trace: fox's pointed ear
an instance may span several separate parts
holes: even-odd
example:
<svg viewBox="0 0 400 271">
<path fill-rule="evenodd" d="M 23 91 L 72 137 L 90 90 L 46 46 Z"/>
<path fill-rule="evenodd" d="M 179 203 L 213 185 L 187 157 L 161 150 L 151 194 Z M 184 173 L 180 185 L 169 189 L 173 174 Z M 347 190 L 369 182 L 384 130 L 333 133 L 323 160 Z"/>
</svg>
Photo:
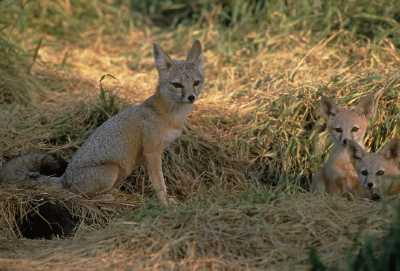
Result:
<svg viewBox="0 0 400 271">
<path fill-rule="evenodd" d="M 199 40 L 195 40 L 192 46 L 187 55 L 186 61 L 195 63 L 201 67 L 202 65 L 202 48 L 201 44 Z"/>
<path fill-rule="evenodd" d="M 337 106 L 333 100 L 332 99 L 325 96 L 323 96 L 321 97 L 320 106 L 320 112 L 323 117 L 327 119 L 328 118 L 332 116 L 335 116 L 337 112 Z"/>
<path fill-rule="evenodd" d="M 385 159 L 390 160 L 395 159 L 393 160 L 399 161 L 400 159 L 400 139 L 393 139 L 387 143 L 382 149 L 380 152 L 385 158 Z"/>
<path fill-rule="evenodd" d="M 366 153 L 364 149 L 356 142 L 353 140 L 349 140 L 348 145 L 347 143 L 347 148 L 349 152 L 351 160 L 360 160 L 364 157 Z"/>
<path fill-rule="evenodd" d="M 361 98 L 358 104 L 355 109 L 359 113 L 364 115 L 368 118 L 372 118 L 375 115 L 377 107 L 378 102 L 382 95 L 383 95 L 384 89 L 382 89 L 372 94 L 367 95 Z"/>
<path fill-rule="evenodd" d="M 174 63 L 173 62 L 169 56 L 164 52 L 158 44 L 153 44 L 153 49 L 156 66 L 158 70 L 158 71 L 162 71 L 169 70 Z"/>
</svg>

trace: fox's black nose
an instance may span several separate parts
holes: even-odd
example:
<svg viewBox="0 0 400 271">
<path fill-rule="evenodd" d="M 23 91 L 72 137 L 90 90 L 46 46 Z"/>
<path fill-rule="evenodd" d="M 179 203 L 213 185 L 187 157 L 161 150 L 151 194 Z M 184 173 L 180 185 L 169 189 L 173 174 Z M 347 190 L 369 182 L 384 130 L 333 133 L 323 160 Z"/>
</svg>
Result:
<svg viewBox="0 0 400 271">
<path fill-rule="evenodd" d="M 192 95 L 188 96 L 188 98 L 189 102 L 193 103 L 194 102 L 196 97 L 193 95 Z"/>
<path fill-rule="evenodd" d="M 373 187 L 373 183 L 372 182 L 368 182 L 370 183 L 367 183 L 368 188 L 372 188 Z"/>
<path fill-rule="evenodd" d="M 342 140 L 343 145 L 347 145 L 348 140 L 347 139 L 343 139 L 343 142 Z"/>
</svg>

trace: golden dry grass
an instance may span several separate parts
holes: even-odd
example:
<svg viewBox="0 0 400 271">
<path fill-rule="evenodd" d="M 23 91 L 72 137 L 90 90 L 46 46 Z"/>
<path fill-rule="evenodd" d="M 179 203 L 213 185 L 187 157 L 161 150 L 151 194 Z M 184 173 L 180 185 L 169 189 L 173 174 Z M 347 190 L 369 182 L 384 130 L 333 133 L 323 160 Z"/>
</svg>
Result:
<svg viewBox="0 0 400 271">
<path fill-rule="evenodd" d="M 52 188 L 27 183 L 22 185 L 21 184 L 15 185 L 7 184 L 1 186 L 0 195 L 0 210 L 1 214 L 0 219 L 0 239 L 15 239 L 24 237 L 20 228 L 22 224 L 21 222 L 36 214 L 46 220 L 49 215 L 39 208 L 47 203 L 53 204 L 66 209 L 66 213 L 71 215 L 78 220 L 76 227 L 78 232 L 84 229 L 98 229 L 107 224 L 115 217 L 126 209 L 133 210 L 144 204 L 142 198 L 138 196 L 129 195 L 115 191 L 113 195 L 115 200 L 98 198 L 92 199 L 87 199 L 67 191 L 59 191 Z"/>
<path fill-rule="evenodd" d="M 294 196 L 278 196 L 268 201 L 250 203 L 232 198 L 228 201 L 215 203 L 206 199 L 181 206 L 176 209 L 160 210 L 153 206 L 144 207 L 145 216 L 140 212 L 122 217 L 114 221 L 103 230 L 79 233 L 75 238 L 68 240 L 38 240 L 2 241 L 0 247 L 3 255 L 0 259 L 0 265 L 12 270 L 171 270 L 289 270 L 306 270 L 308 266 L 308 251 L 311 246 L 317 247 L 324 261 L 330 263 L 344 262 L 345 255 L 337 253 L 353 246 L 356 239 L 358 243 L 366 236 L 381 236 L 390 221 L 390 215 L 382 205 L 362 200 L 349 201 L 339 197 L 325 197 L 306 194 Z"/>
<path fill-rule="evenodd" d="M 93 129 L 117 109 L 143 100 L 152 93 L 156 85 L 156 74 L 151 53 L 151 44 L 156 41 L 175 57 L 184 57 L 183 48 L 188 48 L 194 38 L 200 38 L 205 48 L 206 87 L 188 122 L 188 127 L 182 137 L 167 150 L 164 160 L 164 170 L 170 194 L 180 201 L 178 207 L 164 210 L 153 203 L 151 188 L 142 169 L 133 173 L 126 188 L 131 194 L 117 194 L 117 202 L 130 196 L 134 204 L 120 214 L 121 205 L 76 199 L 74 214 L 95 213 L 109 226 L 95 230 L 83 225 L 74 238 L 63 240 L 37 240 L 15 239 L 14 221 L 1 231 L 0 269 L 13 270 L 238 270 L 307 270 L 308 247 L 315 246 L 328 263 L 342 262 L 345 249 L 358 246 L 365 235 L 382 236 L 392 215 L 383 205 L 364 200 L 317 196 L 306 192 L 311 172 L 317 168 L 326 155 L 326 138 L 318 112 L 318 102 L 321 94 L 337 97 L 342 104 L 352 104 L 362 95 L 382 88 L 386 90 L 366 141 L 374 150 L 390 137 L 399 136 L 400 53 L 388 39 L 374 45 L 355 40 L 343 29 L 316 43 L 309 32 L 280 35 L 267 32 L 250 32 L 243 36 L 243 43 L 250 46 L 239 47 L 220 40 L 220 34 L 212 24 L 206 29 L 177 29 L 176 33 L 158 32 L 150 28 L 135 28 L 126 35 L 104 35 L 101 30 L 93 29 L 81 34 L 84 45 L 46 37 L 38 52 L 37 62 L 32 67 L 33 79 L 44 89 L 39 93 L 28 84 L 22 85 L 34 94 L 29 103 L 22 103 L 17 99 L 2 108 L 0 116 L 0 138 L 1 160 L 38 149 L 58 153 L 68 159 Z M 2 187 L 0 194 L 2 218 L 11 221 L 17 213 L 26 213 L 30 202 L 37 196 L 72 204 L 64 195 L 38 189 L 21 190 Z M 104 88 L 120 98 L 110 109 L 110 98 L 99 100 L 99 80 L 107 73 L 118 79 L 107 77 L 103 80 Z M 14 81 L 5 88 L 0 85 L 1 96 L 18 83 Z M 105 204 L 107 212 L 100 211 Z"/>
</svg>

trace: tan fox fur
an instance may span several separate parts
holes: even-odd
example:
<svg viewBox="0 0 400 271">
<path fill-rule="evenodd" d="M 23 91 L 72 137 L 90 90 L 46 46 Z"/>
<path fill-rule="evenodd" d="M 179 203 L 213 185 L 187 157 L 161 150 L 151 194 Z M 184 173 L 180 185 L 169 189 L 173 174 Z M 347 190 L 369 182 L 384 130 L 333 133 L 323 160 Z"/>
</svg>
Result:
<svg viewBox="0 0 400 271">
<path fill-rule="evenodd" d="M 400 193 L 400 169 L 399 165 L 400 161 L 400 139 L 392 139 L 379 151 L 375 153 L 368 153 L 356 142 L 350 140 L 348 147 L 351 160 L 355 168 L 359 178 L 360 184 L 371 192 L 373 199 L 378 199 L 383 196 L 388 196 Z"/>
<path fill-rule="evenodd" d="M 107 192 L 113 188 L 116 184 L 125 180 L 137 166 L 144 163 L 154 189 L 160 202 L 166 206 L 169 201 L 162 169 L 162 155 L 166 146 L 180 136 L 187 116 L 192 110 L 193 104 L 200 94 L 204 81 L 202 59 L 202 49 L 199 41 L 195 41 L 185 61 L 172 60 L 157 44 L 153 45 L 155 61 L 159 76 L 159 82 L 155 93 L 141 104 L 129 108 L 112 117 L 95 130 L 73 156 L 64 173 L 59 179 L 53 178 L 55 182 L 72 191 L 84 194 L 90 197 Z"/>
<path fill-rule="evenodd" d="M 368 120 L 374 116 L 377 103 L 383 91 L 378 92 L 364 97 L 359 101 L 358 105 L 352 108 L 338 106 L 334 101 L 326 97 L 321 97 L 321 114 L 326 120 L 328 132 L 333 142 L 333 146 L 330 152 L 328 159 L 319 171 L 312 175 L 312 191 L 343 194 L 341 193 L 349 193 L 361 195 L 366 193 L 358 181 L 357 174 L 351 162 L 346 146 L 351 139 L 356 142 L 364 149 L 363 141 L 368 125 Z"/>
</svg>

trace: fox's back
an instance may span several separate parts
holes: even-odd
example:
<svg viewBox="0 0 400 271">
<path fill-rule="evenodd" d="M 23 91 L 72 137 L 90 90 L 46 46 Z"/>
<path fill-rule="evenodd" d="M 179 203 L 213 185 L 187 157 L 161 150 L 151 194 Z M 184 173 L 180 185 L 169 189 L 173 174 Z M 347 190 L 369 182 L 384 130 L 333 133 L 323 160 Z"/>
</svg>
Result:
<svg viewBox="0 0 400 271">
<path fill-rule="evenodd" d="M 152 96 L 140 105 L 132 106 L 114 116 L 99 126 L 75 154 L 67 169 L 66 174 L 70 171 L 85 167 L 101 165 L 107 163 L 112 163 L 117 165 L 122 171 L 120 178 L 124 178 L 128 176 L 136 166 L 140 164 L 143 150 L 146 144 L 148 151 L 152 149 L 157 150 L 162 149 L 180 135 L 183 128 L 184 121 L 184 117 L 191 108 L 182 107 L 183 112 L 178 111 L 174 113 L 163 114 L 156 106 L 158 100 L 157 96 Z"/>
<path fill-rule="evenodd" d="M 73 157 L 67 169 L 66 174 L 71 170 L 78 168 L 104 164 L 109 162 L 117 164 L 127 175 L 135 165 L 133 164 L 140 153 L 143 136 L 143 124 L 148 114 L 142 105 L 136 105 L 128 108 L 109 119 L 96 129 L 93 133 L 78 150 Z"/>
</svg>

